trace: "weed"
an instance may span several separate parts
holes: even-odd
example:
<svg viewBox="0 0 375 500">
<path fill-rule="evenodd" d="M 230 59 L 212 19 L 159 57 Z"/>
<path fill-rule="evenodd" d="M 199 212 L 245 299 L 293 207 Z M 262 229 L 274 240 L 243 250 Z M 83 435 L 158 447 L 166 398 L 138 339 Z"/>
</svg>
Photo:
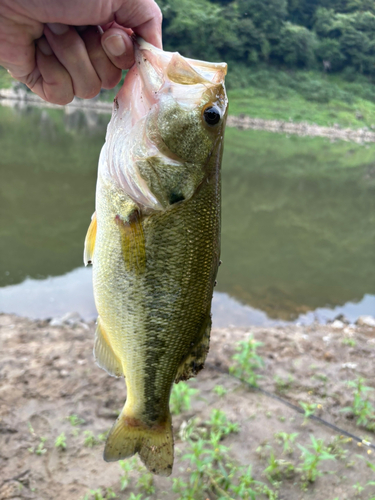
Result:
<svg viewBox="0 0 375 500">
<path fill-rule="evenodd" d="M 137 482 L 137 487 L 141 489 L 144 493 L 151 495 L 155 493 L 155 488 L 153 482 L 153 476 L 152 474 L 148 472 L 144 472 L 140 477 Z"/>
<path fill-rule="evenodd" d="M 266 476 L 269 481 L 273 484 L 277 481 L 281 481 L 284 478 L 290 479 L 294 474 L 295 470 L 293 464 L 284 460 L 276 458 L 274 454 L 273 450 L 271 450 L 269 459 L 268 460 L 268 465 L 263 472 Z"/>
<path fill-rule="evenodd" d="M 206 437 L 207 433 L 206 427 L 199 426 L 200 421 L 196 416 L 186 421 L 183 421 L 180 427 L 179 434 L 180 439 L 183 441 L 193 440 L 194 441 L 198 440 L 199 438 Z"/>
<path fill-rule="evenodd" d="M 279 432 L 274 435 L 274 436 L 279 443 L 280 444 L 282 444 L 283 448 L 283 454 L 289 455 L 293 454 L 293 445 L 295 441 L 299 434 L 297 433 L 291 433 L 289 434 L 285 432 Z"/>
<path fill-rule="evenodd" d="M 44 447 L 44 445 L 47 440 L 48 439 L 44 437 L 40 437 L 40 441 L 37 447 L 36 448 L 32 447 L 28 448 L 28 450 L 30 453 L 34 453 L 39 456 L 40 456 L 46 453 L 47 451 Z"/>
<path fill-rule="evenodd" d="M 66 439 L 65 433 L 62 433 L 56 438 L 55 443 L 55 447 L 59 449 L 64 450 L 67 448 Z"/>
<path fill-rule="evenodd" d="M 92 431 L 88 430 L 87 430 L 83 432 L 85 437 L 84 440 L 84 445 L 91 448 L 100 443 L 101 442 L 97 439 L 95 437 Z"/>
<path fill-rule="evenodd" d="M 73 414 L 65 418 L 70 422 L 70 423 L 72 426 L 76 426 L 83 425 L 85 422 L 85 420 L 81 418 L 77 415 L 75 414 Z"/>
<path fill-rule="evenodd" d="M 191 405 L 191 397 L 195 395 L 199 392 L 197 389 L 192 388 L 185 382 L 181 382 L 174 386 L 171 394 L 170 405 L 172 414 L 177 415 L 181 413 L 190 409 Z"/>
<path fill-rule="evenodd" d="M 188 449 L 186 454 L 181 458 L 189 463 L 187 470 L 190 474 L 186 481 L 181 478 L 173 478 L 173 491 L 179 495 L 179 500 L 196 500 L 200 498 L 214 497 L 222 500 L 227 499 L 257 500 L 258 494 L 268 489 L 268 498 L 276 499 L 274 492 L 263 483 L 255 480 L 252 475 L 250 467 L 241 467 L 237 465 L 228 458 L 228 448 L 220 443 L 223 436 L 223 430 L 221 424 L 216 427 L 217 432 L 211 427 L 210 433 L 204 438 L 200 438 L 195 441 L 187 440 Z M 220 415 L 217 410 L 214 416 Z"/>
<path fill-rule="evenodd" d="M 356 423 L 359 426 L 363 426 L 370 430 L 375 430 L 375 409 L 368 399 L 367 393 L 374 390 L 372 387 L 365 386 L 365 379 L 361 378 L 357 378 L 355 381 L 351 381 L 347 382 L 348 386 L 354 389 L 353 394 L 354 397 L 352 406 L 344 408 L 340 411 L 349 412 L 357 418 Z"/>
<path fill-rule="evenodd" d="M 303 459 L 303 463 L 301 465 L 301 469 L 303 472 L 303 480 L 305 481 L 304 486 L 315 481 L 322 473 L 318 467 L 321 461 L 330 460 L 335 460 L 335 456 L 333 454 L 329 453 L 322 439 L 316 439 L 312 434 L 310 437 L 312 444 L 308 448 L 298 444 L 298 446 L 302 452 L 301 457 Z"/>
<path fill-rule="evenodd" d="M 120 468 L 121 468 L 123 473 L 120 478 L 120 488 L 122 492 L 124 490 L 129 486 L 130 482 L 130 474 L 133 470 L 138 468 L 137 460 L 135 456 L 131 459 L 126 461 L 122 460 L 119 461 Z"/>
<path fill-rule="evenodd" d="M 302 408 L 303 408 L 304 412 L 304 424 L 308 420 L 310 416 L 314 415 L 319 405 L 315 403 L 305 403 L 301 401 L 299 403 Z"/>
<path fill-rule="evenodd" d="M 235 362 L 234 366 L 230 367 L 230 372 L 236 377 L 246 382 L 251 385 L 256 386 L 257 382 L 260 377 L 255 371 L 264 367 L 264 362 L 261 356 L 258 355 L 257 350 L 263 344 L 255 340 L 251 334 L 246 341 L 240 341 L 236 348 L 237 353 L 232 358 Z"/>
<path fill-rule="evenodd" d="M 114 498 L 118 497 L 117 496 L 113 490 L 111 489 L 113 488 L 107 488 L 103 497 L 103 493 L 101 489 L 93 490 L 89 490 L 89 493 L 84 496 L 83 500 L 106 500 Z"/>
<path fill-rule="evenodd" d="M 109 430 L 105 431 L 104 433 L 100 433 L 98 436 L 98 440 L 101 441 L 105 441 L 107 438 L 109 431 Z"/>
<path fill-rule="evenodd" d="M 356 495 L 358 495 L 366 488 L 364 487 L 358 482 L 352 487 L 355 489 L 356 493 Z"/>
<path fill-rule="evenodd" d="M 348 438 L 340 435 L 339 436 L 335 436 L 332 440 L 327 446 L 327 450 L 332 454 L 336 456 L 336 458 L 343 459 L 345 458 L 348 453 L 348 450 L 345 450 L 342 445 L 350 443 L 352 440 L 352 438 Z"/>
<path fill-rule="evenodd" d="M 206 423 L 211 427 L 211 433 L 219 434 L 221 439 L 231 433 L 239 433 L 239 424 L 230 422 L 227 417 L 223 411 L 216 409 L 212 409 L 210 419 Z"/>
<path fill-rule="evenodd" d="M 353 338 L 349 337 L 345 337 L 342 341 L 342 344 L 345 345 L 352 347 L 354 347 L 356 346 L 356 342 Z"/>
<path fill-rule="evenodd" d="M 294 378 L 290 375 L 289 374 L 287 379 L 286 379 L 276 376 L 274 377 L 275 387 L 276 392 L 283 394 L 288 390 L 290 389 L 294 381 Z"/>
<path fill-rule="evenodd" d="M 224 386 L 220 385 L 216 385 L 213 390 L 219 397 L 222 397 L 227 394 L 228 391 L 227 390 Z"/>
</svg>

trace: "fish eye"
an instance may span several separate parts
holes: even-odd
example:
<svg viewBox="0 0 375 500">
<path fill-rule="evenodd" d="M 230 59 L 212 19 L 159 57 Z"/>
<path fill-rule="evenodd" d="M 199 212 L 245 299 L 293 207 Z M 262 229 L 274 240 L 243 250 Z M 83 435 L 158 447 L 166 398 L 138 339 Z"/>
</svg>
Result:
<svg viewBox="0 0 375 500">
<path fill-rule="evenodd" d="M 217 107 L 213 106 L 206 108 L 203 113 L 203 114 L 204 119 L 208 125 L 213 126 L 219 123 L 221 116 L 220 112 Z"/>
</svg>

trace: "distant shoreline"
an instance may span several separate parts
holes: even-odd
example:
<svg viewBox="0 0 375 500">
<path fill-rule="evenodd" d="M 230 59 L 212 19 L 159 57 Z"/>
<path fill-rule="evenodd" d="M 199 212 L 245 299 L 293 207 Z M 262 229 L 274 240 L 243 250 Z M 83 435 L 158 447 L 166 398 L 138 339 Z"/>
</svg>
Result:
<svg viewBox="0 0 375 500">
<path fill-rule="evenodd" d="M 324 126 L 306 122 L 298 122 L 279 120 L 273 120 L 258 118 L 254 118 L 244 114 L 236 116 L 232 115 L 228 116 L 227 126 L 243 130 L 256 130 L 308 137 L 323 137 L 332 140 L 339 140 L 361 144 L 366 143 L 375 143 L 375 131 L 371 130 L 366 127 L 357 129 L 345 128 L 341 128 L 338 124 L 332 127 Z M 112 102 L 105 102 L 97 99 L 91 100 L 84 100 L 75 98 L 72 102 L 64 106 L 48 103 L 42 100 L 39 96 L 22 90 L 6 89 L 0 89 L 0 105 L 12 107 L 23 107 L 28 105 L 53 109 L 78 109 L 100 113 L 111 113 L 112 109 Z"/>
</svg>

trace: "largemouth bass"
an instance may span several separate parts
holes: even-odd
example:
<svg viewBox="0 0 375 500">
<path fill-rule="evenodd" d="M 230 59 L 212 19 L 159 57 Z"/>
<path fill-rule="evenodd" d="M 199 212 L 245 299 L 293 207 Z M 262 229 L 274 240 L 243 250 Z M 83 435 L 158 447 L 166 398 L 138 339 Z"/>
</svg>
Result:
<svg viewBox="0 0 375 500">
<path fill-rule="evenodd" d="M 104 453 L 104 460 L 113 461 L 129 457 L 138 452 L 142 461 L 151 472 L 167 476 L 171 474 L 173 463 L 173 439 L 169 401 L 173 383 L 190 378 L 203 368 L 209 346 L 212 295 L 219 264 L 220 248 L 220 169 L 227 104 L 224 82 L 227 64 L 202 62 L 184 58 L 177 53 L 164 52 L 139 39 L 135 43 L 135 64 L 129 72 L 116 99 L 104 146 L 100 155 L 96 196 L 96 210 L 86 237 L 84 257 L 85 264 L 93 262 L 93 287 L 98 316 L 94 353 L 97 364 L 113 376 L 124 376 L 127 388 L 127 398 L 123 409 L 108 436 Z"/>
</svg>

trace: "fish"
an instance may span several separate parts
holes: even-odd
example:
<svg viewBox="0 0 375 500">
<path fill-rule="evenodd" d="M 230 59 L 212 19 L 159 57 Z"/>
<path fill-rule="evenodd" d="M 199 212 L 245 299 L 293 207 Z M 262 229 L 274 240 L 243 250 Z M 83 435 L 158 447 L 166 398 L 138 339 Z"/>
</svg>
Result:
<svg viewBox="0 0 375 500">
<path fill-rule="evenodd" d="M 94 344 L 94 356 L 96 363 L 114 377 L 124 377 L 127 389 L 125 405 L 109 433 L 104 450 L 104 460 L 110 462 L 129 457 L 137 453 L 149 471 L 157 475 L 170 476 L 173 467 L 174 445 L 169 401 L 173 384 L 194 376 L 203 368 L 209 347 L 213 290 L 220 262 L 221 163 L 228 104 L 224 81 L 227 70 L 226 63 L 213 63 L 186 58 L 177 53 L 163 51 L 138 38 L 134 41 L 135 63 L 126 76 L 124 84 L 114 101 L 113 113 L 107 131 L 105 143 L 100 154 L 96 192 L 95 211 L 86 236 L 84 254 L 85 265 L 93 263 L 93 290 L 98 316 Z"/>
</svg>

